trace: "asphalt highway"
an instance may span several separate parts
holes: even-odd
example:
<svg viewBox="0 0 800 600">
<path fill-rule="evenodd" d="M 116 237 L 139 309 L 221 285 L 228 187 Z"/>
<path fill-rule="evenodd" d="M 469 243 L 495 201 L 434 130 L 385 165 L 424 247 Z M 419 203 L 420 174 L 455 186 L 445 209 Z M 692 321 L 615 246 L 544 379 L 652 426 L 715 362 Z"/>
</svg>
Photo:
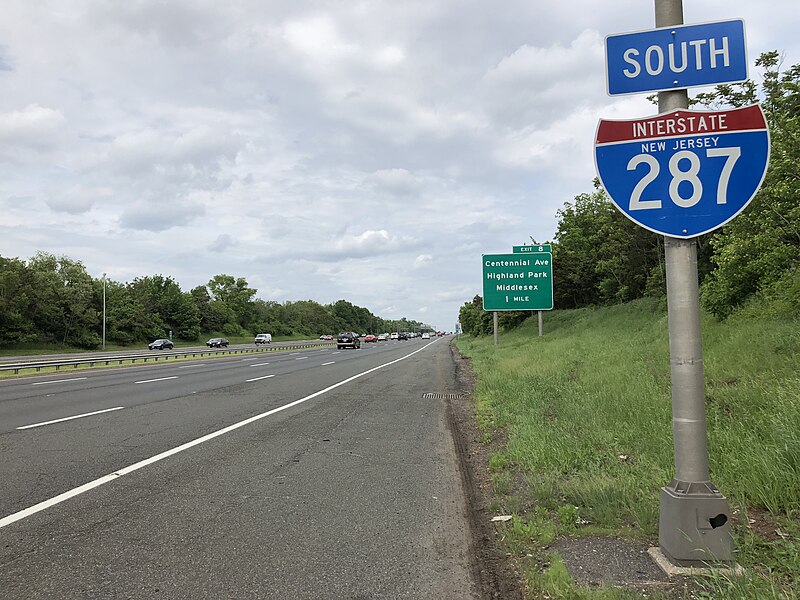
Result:
<svg viewBox="0 0 800 600">
<path fill-rule="evenodd" d="M 447 338 L 366 344 L 359 350 L 316 349 L 65 373 L 0 381 L 0 598 L 478 598 L 465 496 L 443 400 L 424 396 L 428 392 L 447 394 L 457 389 Z"/>
</svg>

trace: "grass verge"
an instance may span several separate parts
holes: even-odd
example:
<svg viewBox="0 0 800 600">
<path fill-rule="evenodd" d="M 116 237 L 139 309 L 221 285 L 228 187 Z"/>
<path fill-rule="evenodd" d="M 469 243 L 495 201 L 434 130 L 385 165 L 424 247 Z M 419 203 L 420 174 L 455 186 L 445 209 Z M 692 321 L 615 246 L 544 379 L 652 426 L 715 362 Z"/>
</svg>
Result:
<svg viewBox="0 0 800 600">
<path fill-rule="evenodd" d="M 456 345 L 471 360 L 477 376 L 477 419 L 487 441 L 502 429 L 504 444 L 489 460 L 495 496 L 493 509 L 516 515 L 504 532 L 512 555 L 535 558 L 526 562 L 526 578 L 534 597 L 597 598 L 640 597 L 621 590 L 591 590 L 566 582 L 562 563 L 546 555 L 545 549 L 556 536 L 609 535 L 657 540 L 660 487 L 671 481 L 674 471 L 671 420 L 669 357 L 666 309 L 662 302 L 647 299 L 613 307 L 551 312 L 545 316 L 545 337 L 538 338 L 535 317 L 511 332 L 501 332 L 499 349 L 494 348 L 492 338 L 461 336 Z M 754 318 L 752 313 L 720 323 L 707 316 L 702 320 L 711 478 L 731 501 L 738 561 L 748 572 L 743 578 L 715 577 L 698 580 L 699 592 L 715 598 L 794 598 L 800 578 L 800 378 L 800 322 L 768 317 Z"/>
</svg>

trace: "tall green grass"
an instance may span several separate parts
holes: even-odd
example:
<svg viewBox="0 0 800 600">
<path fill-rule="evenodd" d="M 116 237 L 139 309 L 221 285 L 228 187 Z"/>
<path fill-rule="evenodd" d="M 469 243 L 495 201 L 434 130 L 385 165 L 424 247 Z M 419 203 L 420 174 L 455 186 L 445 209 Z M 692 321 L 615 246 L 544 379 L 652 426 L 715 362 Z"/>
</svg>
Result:
<svg viewBox="0 0 800 600">
<path fill-rule="evenodd" d="M 580 527 L 570 534 L 586 531 L 649 537 L 657 537 L 660 487 L 670 482 L 674 473 L 667 318 L 663 301 L 647 299 L 608 308 L 555 311 L 545 316 L 545 337 L 538 338 L 536 318 L 509 332 L 501 332 L 499 348 L 495 348 L 491 337 L 473 338 L 463 335 L 456 344 L 471 359 L 478 377 L 476 393 L 478 419 L 486 435 L 502 428 L 506 446 L 492 458 L 496 475 L 504 484 L 496 502 L 508 509 L 536 506 L 550 511 L 556 523 L 566 507 L 576 507 Z M 794 521 L 800 512 L 800 322 L 780 316 L 760 317 L 751 311 L 721 323 L 708 316 L 702 322 L 711 478 L 729 498 L 736 513 L 740 560 L 760 574 L 752 580 L 782 592 L 800 579 L 799 528 Z M 765 544 L 748 528 L 748 509 L 756 509 L 786 537 Z M 784 552 L 783 560 L 773 562 L 769 556 Z M 516 489 L 507 482 L 517 481 Z"/>
</svg>

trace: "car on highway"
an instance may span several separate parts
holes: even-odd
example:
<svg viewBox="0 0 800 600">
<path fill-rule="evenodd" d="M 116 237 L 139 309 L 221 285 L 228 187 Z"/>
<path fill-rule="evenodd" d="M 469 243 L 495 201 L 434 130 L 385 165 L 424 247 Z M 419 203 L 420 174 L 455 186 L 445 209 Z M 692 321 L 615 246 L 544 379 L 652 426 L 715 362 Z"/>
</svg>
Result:
<svg viewBox="0 0 800 600">
<path fill-rule="evenodd" d="M 262 333 L 255 336 L 254 342 L 256 345 L 263 344 L 270 344 L 272 340 L 271 334 L 267 333 Z"/>
<path fill-rule="evenodd" d="M 388 334 L 382 333 L 384 334 L 379 334 L 377 337 L 377 341 L 387 341 L 389 338 Z"/>
<path fill-rule="evenodd" d="M 363 339 L 365 343 L 376 342 L 377 342 L 377 339 L 375 335 L 371 334 L 366 334 Z"/>
<path fill-rule="evenodd" d="M 400 332 L 398 336 L 398 340 L 408 340 L 409 338 L 409 334 L 406 332 Z"/>
<path fill-rule="evenodd" d="M 353 332 L 341 332 L 337 337 L 337 348 L 340 349 L 348 347 L 355 349 L 360 348 L 361 341 L 357 334 Z"/>
<path fill-rule="evenodd" d="M 211 348 L 219 348 L 228 347 L 229 341 L 225 338 L 210 338 L 206 343 L 207 346 Z"/>
<path fill-rule="evenodd" d="M 421 339 L 430 339 L 430 336 L 428 332 L 425 332 L 421 334 Z"/>
<path fill-rule="evenodd" d="M 390 340 L 398 340 L 399 338 L 399 333 L 397 332 L 392 332 L 390 335 Z"/>
<path fill-rule="evenodd" d="M 173 342 L 168 339 L 158 339 L 147 345 L 150 350 L 158 349 L 160 350 L 169 349 L 173 349 L 174 347 Z"/>
</svg>

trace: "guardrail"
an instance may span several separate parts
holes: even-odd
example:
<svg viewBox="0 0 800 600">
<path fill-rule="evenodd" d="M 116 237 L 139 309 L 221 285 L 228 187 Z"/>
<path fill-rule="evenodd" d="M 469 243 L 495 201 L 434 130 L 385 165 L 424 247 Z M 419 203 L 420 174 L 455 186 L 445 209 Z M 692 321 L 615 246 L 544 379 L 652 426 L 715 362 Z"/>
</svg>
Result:
<svg viewBox="0 0 800 600">
<path fill-rule="evenodd" d="M 56 372 L 62 368 L 72 366 L 75 370 L 80 365 L 87 365 L 93 367 L 99 364 L 109 365 L 115 363 L 131 362 L 135 364 L 138 359 L 142 362 L 174 359 L 181 357 L 200 357 L 208 355 L 245 354 L 264 352 L 271 352 L 333 346 L 333 343 L 315 343 L 248 348 L 218 349 L 178 351 L 171 352 L 155 351 L 126 355 L 102 356 L 87 357 L 80 359 L 68 359 L 52 361 L 40 361 L 0 365 L 0 371 L 14 371 L 14 374 L 19 374 L 23 370 L 32 369 L 39 373 L 43 368 L 54 367 Z"/>
</svg>

